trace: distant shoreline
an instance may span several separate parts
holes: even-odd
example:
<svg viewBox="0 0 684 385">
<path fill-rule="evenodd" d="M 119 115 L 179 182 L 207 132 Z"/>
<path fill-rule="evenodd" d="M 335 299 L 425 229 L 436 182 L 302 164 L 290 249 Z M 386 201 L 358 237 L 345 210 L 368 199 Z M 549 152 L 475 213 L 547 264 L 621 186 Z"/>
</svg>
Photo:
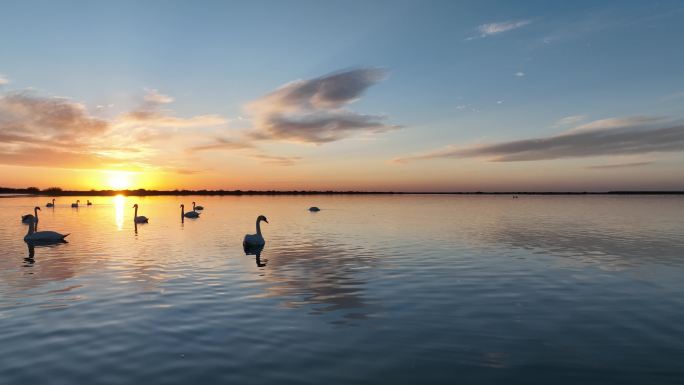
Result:
<svg viewBox="0 0 684 385">
<path fill-rule="evenodd" d="M 404 192 L 382 191 L 301 191 L 291 190 L 287 191 L 269 190 L 147 190 L 143 189 L 131 190 L 91 190 L 85 191 L 49 189 L 37 191 L 33 188 L 26 189 L 0 188 L 0 198 L 35 196 L 48 196 L 52 197 L 67 196 L 114 196 L 118 195 L 133 196 L 186 196 L 190 195 L 219 196 L 249 196 L 306 195 L 684 195 L 684 191 L 620 191 L 586 192 L 519 191 L 493 192 L 480 191 L 472 192 Z"/>
</svg>

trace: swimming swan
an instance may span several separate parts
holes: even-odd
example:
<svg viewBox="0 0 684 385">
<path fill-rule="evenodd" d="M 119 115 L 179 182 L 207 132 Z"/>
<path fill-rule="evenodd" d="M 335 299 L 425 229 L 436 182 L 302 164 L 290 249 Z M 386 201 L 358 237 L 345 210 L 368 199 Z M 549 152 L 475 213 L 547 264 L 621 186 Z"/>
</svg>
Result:
<svg viewBox="0 0 684 385">
<path fill-rule="evenodd" d="M 138 204 L 134 204 L 133 208 L 135 209 L 134 218 L 134 222 L 137 223 L 148 223 L 148 218 L 144 216 L 138 216 Z"/>
<path fill-rule="evenodd" d="M 46 205 L 46 207 L 54 207 L 55 203 L 55 199 L 53 197 L 52 202 L 48 202 Z"/>
<path fill-rule="evenodd" d="M 29 228 L 28 233 L 24 236 L 24 241 L 29 242 L 47 242 L 64 241 L 64 238 L 68 236 L 69 234 L 64 235 L 53 231 L 35 231 L 35 223 L 29 223 Z"/>
<path fill-rule="evenodd" d="M 31 223 L 37 223 L 38 221 L 38 215 L 36 211 L 41 210 L 38 206 L 34 207 L 34 214 L 30 214 L 22 215 L 21 219 L 22 223 L 28 224 Z"/>
<path fill-rule="evenodd" d="M 90 206 L 93 204 L 88 200 L 87 201 L 87 205 Z"/>
<path fill-rule="evenodd" d="M 193 206 L 193 211 L 198 210 L 203 210 L 204 208 L 203 206 L 199 205 L 196 206 L 194 201 L 192 202 Z"/>
<path fill-rule="evenodd" d="M 256 225 L 256 234 L 249 234 L 245 235 L 243 242 L 243 247 L 256 247 L 265 245 L 265 241 L 261 233 L 260 224 L 262 220 L 267 223 L 268 223 L 267 217 L 261 215 L 257 218 Z"/>
<path fill-rule="evenodd" d="M 200 213 L 196 212 L 197 211 L 184 212 L 184 204 L 182 204 L 180 205 L 181 211 L 181 217 L 192 218 L 199 218 Z"/>
<path fill-rule="evenodd" d="M 75 201 L 77 202 L 71 204 L 71 207 L 74 208 L 78 208 L 79 206 L 80 200 Z"/>
<path fill-rule="evenodd" d="M 313 206 L 308 209 L 311 212 L 316 212 L 320 211 L 320 208 L 316 207 L 317 206 Z"/>
</svg>

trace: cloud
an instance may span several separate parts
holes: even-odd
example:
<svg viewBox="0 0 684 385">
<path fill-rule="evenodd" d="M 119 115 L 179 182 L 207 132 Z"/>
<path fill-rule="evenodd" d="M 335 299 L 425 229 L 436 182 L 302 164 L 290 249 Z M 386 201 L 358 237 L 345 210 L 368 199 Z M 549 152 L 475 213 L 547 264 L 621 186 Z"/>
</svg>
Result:
<svg viewBox="0 0 684 385">
<path fill-rule="evenodd" d="M 588 157 L 684 151 L 684 122 L 650 117 L 630 117 L 598 120 L 572 129 L 558 135 L 465 147 L 451 146 L 421 154 L 394 159 L 394 162 L 406 162 L 416 160 L 442 158 L 472 158 L 479 157 L 498 162 L 545 160 L 579 157 Z"/>
<path fill-rule="evenodd" d="M 288 166 L 293 165 L 302 160 L 302 157 L 292 156 L 274 156 L 262 154 L 254 154 L 250 156 L 255 159 L 260 160 L 264 163 L 277 165 L 284 166 Z"/>
<path fill-rule="evenodd" d="M 83 105 L 64 98 L 48 97 L 43 97 L 27 92 L 19 92 L 0 95 L 0 132 L 7 137 L 12 136 L 14 142 L 20 142 L 31 143 L 48 141 L 55 144 L 74 141 L 78 138 L 84 136 L 100 135 L 110 127 L 108 122 L 88 115 Z"/>
<path fill-rule="evenodd" d="M 597 165 L 589 166 L 586 168 L 593 169 L 608 169 L 623 168 L 627 168 L 643 166 L 648 165 L 653 163 L 655 162 L 649 161 L 644 161 L 640 162 L 634 162 L 618 164 L 613 164 Z"/>
<path fill-rule="evenodd" d="M 146 89 L 146 94 L 141 105 L 131 111 L 126 113 L 119 117 L 117 124 L 121 126 L 142 126 L 150 128 L 176 128 L 209 127 L 227 124 L 227 120 L 219 115 L 212 114 L 195 116 L 188 118 L 173 116 L 171 111 L 161 108 L 165 105 L 175 101 L 172 97 L 160 93 L 154 89 Z"/>
<path fill-rule="evenodd" d="M 574 115 L 570 116 L 567 116 L 560 119 L 552 126 L 556 128 L 566 126 L 577 124 L 583 121 L 587 118 L 585 115 Z"/>
<path fill-rule="evenodd" d="M 516 72 L 515 75 L 517 77 L 524 77 L 526 74 L 524 72 L 518 71 L 520 72 Z"/>
<path fill-rule="evenodd" d="M 0 86 L 4 85 L 9 84 L 10 81 L 9 80 L 6 76 L 0 73 Z"/>
<path fill-rule="evenodd" d="M 191 151 L 223 150 L 233 150 L 238 149 L 253 148 L 254 146 L 249 142 L 232 139 L 218 137 L 214 138 L 214 142 L 209 144 L 195 146 L 190 148 Z"/>
<path fill-rule="evenodd" d="M 480 35 L 469 37 L 465 40 L 472 40 L 478 38 L 484 38 L 490 36 L 496 35 L 526 26 L 532 22 L 532 20 L 518 20 L 516 21 L 511 21 L 492 23 L 483 24 L 477 27 L 479 34 Z"/>
<path fill-rule="evenodd" d="M 335 73 L 307 80 L 299 80 L 288 83 L 267 95 L 247 105 L 247 112 L 252 116 L 253 128 L 246 133 L 247 137 L 254 140 L 282 140 L 318 144 L 336 141 L 361 133 L 378 133 L 388 131 L 399 127 L 384 123 L 385 117 L 378 115 L 359 114 L 344 107 L 359 99 L 368 88 L 386 78 L 386 71 L 374 68 L 360 68 Z"/>
</svg>

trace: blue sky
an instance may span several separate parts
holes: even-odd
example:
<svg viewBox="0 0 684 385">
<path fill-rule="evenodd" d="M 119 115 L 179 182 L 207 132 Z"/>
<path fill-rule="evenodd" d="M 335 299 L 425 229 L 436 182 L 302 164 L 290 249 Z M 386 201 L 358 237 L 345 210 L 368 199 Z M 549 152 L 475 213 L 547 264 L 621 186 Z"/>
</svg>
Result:
<svg viewBox="0 0 684 385">
<path fill-rule="evenodd" d="M 32 92 L 33 97 L 62 97 L 84 106 L 89 117 L 106 120 L 120 135 L 132 125 L 112 122 L 138 107 L 150 92 L 170 97 L 159 104 L 166 114 L 185 119 L 209 115 L 224 118 L 226 124 L 192 125 L 194 147 L 256 127 L 256 119 L 244 107 L 290 82 L 354 69 L 383 69 L 385 76 L 361 88 L 357 96 L 334 108 L 348 108 L 359 114 L 381 115 L 383 124 L 394 129 L 360 132 L 324 143 L 293 143 L 292 136 L 272 136 L 259 144 L 258 154 L 242 148 L 191 155 L 181 145 L 186 139 L 170 140 L 168 145 L 178 150 L 175 161 L 200 167 L 178 178 L 178 183 L 195 187 L 204 182 L 215 187 L 283 187 L 302 182 L 302 188 L 336 187 L 419 190 L 543 188 L 545 181 L 530 179 L 530 173 L 553 175 L 549 189 L 579 186 L 583 189 L 626 188 L 684 188 L 681 150 L 679 146 L 617 153 L 572 155 L 567 158 L 509 162 L 507 171 L 490 159 L 438 155 L 442 149 L 548 137 L 597 120 L 656 116 L 669 122 L 639 125 L 638 129 L 649 130 L 680 121 L 684 98 L 684 4 L 678 1 L 575 1 L 569 2 L 523 1 L 282 1 L 228 2 L 155 1 L 79 2 L 24 1 L 3 3 L 0 39 L 0 93 Z M 138 168 L 159 167 L 169 159 L 157 155 L 131 160 Z M 162 129 L 151 124 L 142 128 L 160 135 L 173 135 L 178 129 L 169 124 Z M 262 171 L 264 155 L 290 158 L 281 165 L 268 164 L 269 172 Z M 215 166 L 219 162 L 254 171 L 254 180 L 243 180 L 248 173 Z M 11 160 L 3 167 L 29 167 Z M 478 179 L 468 173 L 475 168 L 483 171 Z M 501 177 L 502 173 L 521 176 L 519 180 Z M 387 173 L 385 182 L 377 181 L 377 173 Z M 292 174 L 291 182 L 273 175 Z M 77 176 L 77 166 L 62 167 Z M 623 164 L 624 168 L 590 168 Z M 104 168 L 126 168 L 120 162 Z M 234 171 L 233 180 L 220 177 Z M 320 115 L 332 111 L 305 111 Z M 398 165 L 391 160 L 411 159 Z M 31 167 L 49 166 L 32 162 Z"/>
</svg>

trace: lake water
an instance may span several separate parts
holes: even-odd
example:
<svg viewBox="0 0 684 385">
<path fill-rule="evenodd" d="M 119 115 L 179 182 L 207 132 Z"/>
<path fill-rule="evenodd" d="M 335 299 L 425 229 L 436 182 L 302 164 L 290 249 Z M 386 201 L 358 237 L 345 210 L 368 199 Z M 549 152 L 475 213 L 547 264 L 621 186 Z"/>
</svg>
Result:
<svg viewBox="0 0 684 385">
<path fill-rule="evenodd" d="M 0 384 L 317 384 L 684 384 L 684 197 L 680 196 L 476 196 L 390 196 L 88 197 L 95 205 L 72 210 L 68 204 L 77 198 L 58 197 L 56 209 L 44 208 L 47 198 L 0 198 Z M 32 253 L 22 239 L 28 228 L 18 219 L 35 205 L 41 206 L 39 229 L 70 233 L 67 244 L 36 248 Z M 265 214 L 270 222 L 262 226 L 267 245 L 259 257 L 244 254 L 241 243 L 245 233 L 253 233 L 257 215 Z M 190 206 L 193 199 L 206 207 L 200 219 L 180 221 L 180 203 Z M 149 224 L 134 226 L 132 204 L 140 203 L 140 214 L 150 217 Z M 306 211 L 311 204 L 322 208 L 317 214 Z"/>
</svg>

